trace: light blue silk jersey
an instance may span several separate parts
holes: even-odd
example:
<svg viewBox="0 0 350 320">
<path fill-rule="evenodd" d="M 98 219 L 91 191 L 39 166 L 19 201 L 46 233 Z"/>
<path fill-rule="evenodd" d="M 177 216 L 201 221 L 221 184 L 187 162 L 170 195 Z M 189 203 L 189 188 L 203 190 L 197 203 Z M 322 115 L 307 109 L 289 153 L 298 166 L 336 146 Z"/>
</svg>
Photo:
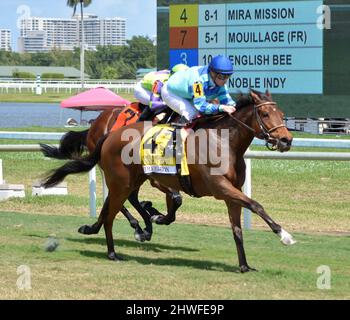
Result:
<svg viewBox="0 0 350 320">
<path fill-rule="evenodd" d="M 168 90 L 175 95 L 189 100 L 193 100 L 193 105 L 200 113 L 207 114 L 214 114 L 222 110 L 219 105 L 234 105 L 236 104 L 228 93 L 228 89 L 226 85 L 221 87 L 216 85 L 210 77 L 208 67 L 192 67 L 186 70 L 179 71 L 172 75 L 167 82 Z M 200 84 L 204 92 L 199 96 L 194 91 L 196 84 Z M 218 105 L 207 102 L 217 98 L 220 104 Z"/>
</svg>

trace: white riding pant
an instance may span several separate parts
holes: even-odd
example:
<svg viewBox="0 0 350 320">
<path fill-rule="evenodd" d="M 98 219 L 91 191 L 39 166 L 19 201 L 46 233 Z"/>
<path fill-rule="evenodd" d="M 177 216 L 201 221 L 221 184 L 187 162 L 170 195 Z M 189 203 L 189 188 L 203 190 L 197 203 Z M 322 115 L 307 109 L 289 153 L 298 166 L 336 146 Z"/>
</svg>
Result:
<svg viewBox="0 0 350 320">
<path fill-rule="evenodd" d="M 150 103 L 151 91 L 144 89 L 141 84 L 141 81 L 139 81 L 136 85 L 134 91 L 134 97 L 143 104 L 148 106 Z"/>
<path fill-rule="evenodd" d="M 189 121 L 196 117 L 197 116 L 199 112 L 198 111 L 192 104 L 189 100 L 183 98 L 176 95 L 169 91 L 167 87 L 167 83 L 166 82 L 161 91 L 161 95 L 164 102 L 173 110 L 179 114 L 183 116 Z"/>
</svg>

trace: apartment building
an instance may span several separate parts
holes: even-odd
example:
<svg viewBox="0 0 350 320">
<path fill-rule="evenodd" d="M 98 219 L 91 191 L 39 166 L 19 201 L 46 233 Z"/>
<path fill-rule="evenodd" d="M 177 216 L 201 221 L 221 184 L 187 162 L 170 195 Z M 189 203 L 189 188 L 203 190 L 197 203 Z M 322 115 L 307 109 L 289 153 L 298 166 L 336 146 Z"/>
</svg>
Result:
<svg viewBox="0 0 350 320">
<path fill-rule="evenodd" d="M 86 48 L 89 50 L 95 50 L 98 45 L 104 46 L 107 45 L 126 45 L 126 19 L 118 18 L 120 17 L 99 19 L 96 15 L 88 14 L 90 15 L 84 15 L 84 33 Z M 81 40 L 81 20 L 79 15 L 74 17 L 78 22 L 78 36 Z"/>
<path fill-rule="evenodd" d="M 43 18 L 33 17 L 25 18 L 20 21 L 20 36 L 18 40 L 18 46 L 19 52 L 39 52 L 51 50 L 55 48 L 63 50 L 72 50 L 76 47 L 80 47 L 81 39 L 81 20 L 79 14 L 70 19 L 48 18 Z M 96 50 L 97 45 L 124 45 L 126 42 L 126 19 L 117 17 L 100 19 L 97 15 L 87 14 L 84 17 L 84 29 L 85 49 L 90 50 Z"/>
<path fill-rule="evenodd" d="M 0 50 L 11 51 L 11 30 L 5 29 L 0 29 Z"/>
</svg>

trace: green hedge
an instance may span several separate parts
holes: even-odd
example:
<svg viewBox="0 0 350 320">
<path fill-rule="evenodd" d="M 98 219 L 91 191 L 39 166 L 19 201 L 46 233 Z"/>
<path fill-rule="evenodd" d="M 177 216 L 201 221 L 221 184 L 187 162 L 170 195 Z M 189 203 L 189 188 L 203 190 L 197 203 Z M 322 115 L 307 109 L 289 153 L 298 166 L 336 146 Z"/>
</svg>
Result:
<svg viewBox="0 0 350 320">
<path fill-rule="evenodd" d="M 13 71 L 12 75 L 15 79 L 16 78 L 33 79 L 37 77 L 33 74 L 29 72 L 23 72 L 17 71 Z"/>
<path fill-rule="evenodd" d="M 41 76 L 42 79 L 64 79 L 64 74 L 60 73 L 43 73 Z"/>
</svg>

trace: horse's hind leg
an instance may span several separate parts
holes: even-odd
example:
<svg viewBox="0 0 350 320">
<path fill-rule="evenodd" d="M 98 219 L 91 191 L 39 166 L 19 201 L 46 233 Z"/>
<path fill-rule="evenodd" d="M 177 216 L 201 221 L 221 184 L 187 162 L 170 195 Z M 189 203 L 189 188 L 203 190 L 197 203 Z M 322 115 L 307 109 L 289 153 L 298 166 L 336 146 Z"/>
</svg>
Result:
<svg viewBox="0 0 350 320">
<path fill-rule="evenodd" d="M 96 234 L 99 232 L 103 224 L 104 219 L 107 215 L 108 214 L 109 202 L 109 196 L 107 196 L 102 208 L 97 222 L 92 225 L 85 225 L 81 226 L 78 230 L 79 233 L 87 235 Z"/>
<path fill-rule="evenodd" d="M 98 234 L 103 224 L 103 220 L 106 215 L 107 215 L 108 211 L 108 196 L 105 201 L 97 222 L 92 225 L 84 225 L 79 228 L 77 232 L 88 235 L 94 234 Z M 137 219 L 133 217 L 131 213 L 123 206 L 121 210 L 121 211 L 127 219 L 129 222 L 132 228 L 135 229 L 135 239 L 138 241 L 142 242 L 146 240 L 146 236 L 145 236 L 143 231 L 139 224 Z M 100 167 L 100 171 L 103 179 L 104 179 L 104 174 L 103 169 L 102 171 Z"/>
<path fill-rule="evenodd" d="M 81 226 L 78 230 L 79 233 L 87 235 L 96 234 L 98 234 L 103 224 L 103 220 L 104 218 L 108 213 L 108 197 L 107 197 L 99 216 L 98 221 L 92 225 L 85 225 Z M 135 229 L 135 239 L 142 242 L 145 241 L 145 236 L 143 235 L 143 231 L 138 222 L 124 206 L 123 206 L 121 210 L 121 211 L 128 220 L 131 226 L 131 227 Z"/>
<path fill-rule="evenodd" d="M 121 210 L 121 211 L 125 217 L 126 217 L 129 222 L 131 227 L 134 229 L 135 229 L 135 239 L 142 242 L 146 240 L 142 238 L 143 233 L 142 229 L 140 226 L 137 219 L 133 217 L 131 213 L 129 212 L 127 208 L 123 206 Z M 103 187 L 104 189 L 108 189 L 105 181 L 104 171 L 99 167 L 103 182 Z"/>
<path fill-rule="evenodd" d="M 123 204 L 126 200 L 128 196 L 127 192 L 121 193 L 117 188 L 118 192 L 112 192 L 111 189 L 108 199 L 108 212 L 105 218 L 103 223 L 105 232 L 108 254 L 107 252 L 108 259 L 115 261 L 123 260 L 121 257 L 117 255 L 114 249 L 114 243 L 112 231 L 113 225 L 114 220 L 116 215 L 122 208 Z"/>
<path fill-rule="evenodd" d="M 145 225 L 145 228 L 142 233 L 136 234 L 137 230 L 135 232 L 135 238 L 139 236 L 142 240 L 141 241 L 145 240 L 150 241 L 152 236 L 153 230 L 152 222 L 148 213 L 143 206 L 142 207 L 138 199 L 138 197 L 139 189 L 137 189 L 130 194 L 128 198 L 129 201 L 142 217 L 144 221 Z"/>
</svg>

